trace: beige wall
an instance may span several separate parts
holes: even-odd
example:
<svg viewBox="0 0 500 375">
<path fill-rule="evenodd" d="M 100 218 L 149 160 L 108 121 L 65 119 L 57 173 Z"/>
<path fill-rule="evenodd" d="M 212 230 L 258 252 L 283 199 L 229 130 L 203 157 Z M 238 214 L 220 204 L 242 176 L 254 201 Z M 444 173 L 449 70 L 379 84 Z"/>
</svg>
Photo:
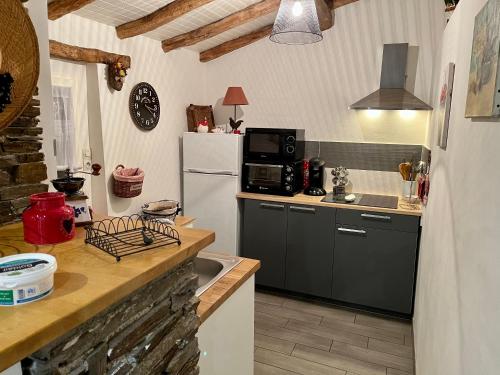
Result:
<svg viewBox="0 0 500 375">
<path fill-rule="evenodd" d="M 365 114 L 348 110 L 349 105 L 379 88 L 383 44 L 408 42 L 413 46 L 420 46 L 415 91 L 416 95 L 426 101 L 431 102 L 435 92 L 432 79 L 435 55 L 439 50 L 444 21 L 442 0 L 362 0 L 336 10 L 336 25 L 324 33 L 324 40 L 316 44 L 304 46 L 286 46 L 272 43 L 267 38 L 220 58 L 207 63 L 207 100 L 216 107 L 216 122 L 223 123 L 232 112 L 230 108 L 220 106 L 220 99 L 224 96 L 227 86 L 242 85 L 251 104 L 242 108 L 246 126 L 306 128 L 307 139 L 361 142 L 423 144 L 426 140 L 427 113 L 418 113 L 409 118 L 403 118 L 399 112 L 384 112 L 377 118 L 371 118 Z"/>
<path fill-rule="evenodd" d="M 499 193 L 500 177 L 497 167 L 500 163 L 500 120 L 484 121 L 473 121 L 464 118 L 474 23 L 474 18 L 487 0 L 462 0 L 445 31 L 443 43 L 443 57 L 440 68 L 451 62 L 456 63 L 456 70 L 448 145 L 447 152 L 435 147 L 437 126 L 434 122 L 431 132 L 433 157 L 429 203 L 424 215 L 414 322 L 417 375 L 497 375 L 500 371 L 500 290 L 500 197 Z"/>
<path fill-rule="evenodd" d="M 94 118 L 96 109 L 100 111 L 100 117 L 89 121 L 102 123 L 102 140 L 103 160 L 93 160 L 105 164 L 105 185 L 110 187 L 112 169 L 119 164 L 144 168 L 146 176 L 142 195 L 132 199 L 117 198 L 108 191 L 107 198 L 108 214 L 119 215 L 137 212 L 143 202 L 162 199 L 180 199 L 180 176 L 179 137 L 186 128 L 186 120 L 185 109 L 190 103 L 203 102 L 204 86 L 204 66 L 199 63 L 197 54 L 186 50 L 172 52 L 167 55 L 162 52 L 160 42 L 144 37 L 137 37 L 124 40 L 118 39 L 114 28 L 73 15 L 69 15 L 49 24 L 50 37 L 59 41 L 80 46 L 89 47 L 130 55 L 132 59 L 132 66 L 128 73 L 123 90 L 119 92 L 109 90 L 106 80 L 106 65 L 97 64 L 96 85 L 92 89 L 99 101 L 92 105 Z M 129 95 L 133 85 L 143 81 L 151 83 L 158 93 L 161 104 L 161 115 L 159 125 L 151 132 L 143 132 L 133 124 L 128 108 Z M 94 196 L 94 184 L 92 186 Z"/>
<path fill-rule="evenodd" d="M 383 43 L 406 42 L 420 47 L 415 93 L 424 100 L 430 101 L 433 94 L 432 80 L 435 52 L 439 45 L 443 25 L 442 5 L 434 0 L 361 0 L 337 11 L 335 27 L 325 33 L 323 42 L 315 45 L 299 47 L 276 45 L 266 39 L 207 64 L 199 63 L 197 54 L 186 50 L 175 51 L 165 55 L 159 47 L 159 42 L 141 37 L 120 41 L 113 28 L 71 14 L 49 24 L 50 37 L 63 42 L 132 55 L 132 67 L 122 92 L 110 92 L 105 81 L 105 66 L 97 65 L 97 83 L 94 95 L 99 101 L 92 107 L 99 109 L 100 118 L 96 118 L 92 123 L 102 122 L 102 160 L 93 160 L 105 164 L 105 181 L 99 182 L 107 200 L 98 205 L 99 209 L 116 215 L 135 212 L 144 201 L 165 198 L 180 198 L 178 138 L 185 127 L 185 106 L 191 103 L 199 104 L 210 103 L 215 104 L 216 123 L 225 123 L 232 110 L 217 103 L 229 85 L 243 85 L 251 104 L 243 108 L 246 125 L 256 126 L 290 127 L 307 128 L 307 139 L 387 143 L 425 144 L 428 124 L 428 113 L 407 114 L 396 112 L 365 113 L 347 110 L 348 105 L 376 89 L 379 83 Z M 150 133 L 143 133 L 133 125 L 128 112 L 128 94 L 133 85 L 141 81 L 149 81 L 157 88 L 163 105 L 160 125 Z M 137 199 L 118 199 L 109 193 L 110 175 L 114 166 L 120 163 L 144 168 L 147 175 L 143 194 Z M 384 179 L 392 182 L 383 186 L 387 194 L 399 194 L 397 173 Z M 361 178 L 356 187 L 358 191 L 379 192 L 380 188 L 369 183 L 367 178 Z"/>
</svg>

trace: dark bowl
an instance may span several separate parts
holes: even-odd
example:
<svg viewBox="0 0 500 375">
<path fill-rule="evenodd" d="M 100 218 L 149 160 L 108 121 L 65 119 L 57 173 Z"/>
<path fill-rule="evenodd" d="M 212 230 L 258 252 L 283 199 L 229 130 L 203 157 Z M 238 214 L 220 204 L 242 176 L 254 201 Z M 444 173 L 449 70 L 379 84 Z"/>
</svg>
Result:
<svg viewBox="0 0 500 375">
<path fill-rule="evenodd" d="M 72 177 L 70 178 L 63 178 L 51 180 L 51 182 L 55 189 L 60 192 L 63 192 L 69 195 L 77 193 L 83 187 L 85 179 L 81 178 Z"/>
</svg>

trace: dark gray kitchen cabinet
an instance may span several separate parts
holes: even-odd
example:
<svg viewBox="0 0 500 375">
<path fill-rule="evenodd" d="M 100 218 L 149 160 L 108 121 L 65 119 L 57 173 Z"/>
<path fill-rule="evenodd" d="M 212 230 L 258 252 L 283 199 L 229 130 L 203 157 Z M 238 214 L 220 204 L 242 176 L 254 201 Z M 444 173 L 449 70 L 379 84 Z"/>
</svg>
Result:
<svg viewBox="0 0 500 375">
<path fill-rule="evenodd" d="M 261 260 L 261 268 L 256 275 L 256 284 L 333 300 L 337 302 L 366 308 L 383 310 L 388 313 L 411 315 L 412 311 L 420 226 L 420 218 L 416 216 L 362 210 L 245 199 L 243 203 L 243 222 L 241 234 L 241 256 Z"/>
<path fill-rule="evenodd" d="M 337 223 L 335 234 L 335 246 L 333 271 L 332 296 L 335 300 L 411 315 L 412 309 L 418 240 L 418 234 L 413 232 L 382 229 L 371 226 L 359 226 Z"/>
<path fill-rule="evenodd" d="M 250 258 L 261 260 L 261 268 L 256 274 L 256 284 L 283 289 L 285 285 L 286 233 L 287 235 L 287 217 L 286 204 L 280 203 L 252 200 L 247 199 L 244 203 L 243 225 L 242 236 L 242 256 Z"/>
<path fill-rule="evenodd" d="M 320 297 L 330 298 L 332 290 L 333 254 L 334 246 L 335 208 L 294 205 L 288 205 L 288 212 L 286 268 L 285 287 L 288 291 L 298 292 Z"/>
</svg>

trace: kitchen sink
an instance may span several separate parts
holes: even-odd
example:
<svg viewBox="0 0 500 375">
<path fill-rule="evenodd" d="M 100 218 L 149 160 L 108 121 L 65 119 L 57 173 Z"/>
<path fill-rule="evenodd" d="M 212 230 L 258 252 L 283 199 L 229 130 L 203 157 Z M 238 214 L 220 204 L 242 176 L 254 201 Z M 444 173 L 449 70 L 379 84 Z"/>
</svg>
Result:
<svg viewBox="0 0 500 375">
<path fill-rule="evenodd" d="M 198 297 L 217 281 L 221 278 L 241 262 L 241 258 L 234 256 L 229 256 L 205 251 L 201 251 L 194 260 L 195 273 L 199 274 L 198 287 L 196 294 Z"/>
</svg>

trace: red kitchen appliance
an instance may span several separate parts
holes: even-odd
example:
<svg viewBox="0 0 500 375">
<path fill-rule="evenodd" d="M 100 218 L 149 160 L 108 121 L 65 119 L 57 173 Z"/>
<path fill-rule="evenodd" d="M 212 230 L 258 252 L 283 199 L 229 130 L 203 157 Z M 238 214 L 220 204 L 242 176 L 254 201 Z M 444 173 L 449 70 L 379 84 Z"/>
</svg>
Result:
<svg viewBox="0 0 500 375">
<path fill-rule="evenodd" d="M 61 192 L 51 192 L 47 193 L 35 194 L 30 196 L 30 205 L 24 212 L 22 216 L 24 233 L 24 240 L 29 243 L 36 244 L 55 244 L 71 240 L 75 235 L 75 221 L 74 210 L 65 203 L 65 194 Z"/>
<path fill-rule="evenodd" d="M 303 172 L 304 176 L 303 181 L 303 189 L 307 189 L 309 186 L 309 166 L 310 168 L 309 160 L 303 160 Z"/>
</svg>

